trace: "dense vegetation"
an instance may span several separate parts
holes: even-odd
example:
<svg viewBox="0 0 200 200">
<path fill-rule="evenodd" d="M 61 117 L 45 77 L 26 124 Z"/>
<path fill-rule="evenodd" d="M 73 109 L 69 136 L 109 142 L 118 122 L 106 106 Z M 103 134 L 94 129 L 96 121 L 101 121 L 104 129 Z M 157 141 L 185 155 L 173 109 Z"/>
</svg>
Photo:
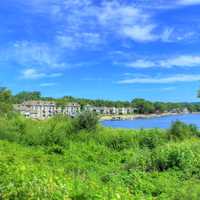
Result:
<svg viewBox="0 0 200 200">
<path fill-rule="evenodd" d="M 33 92 L 21 92 L 15 95 L 12 95 L 10 91 L 8 89 L 4 88 L 0 88 L 0 96 L 6 94 L 5 93 L 5 92 L 10 95 L 10 100 L 13 104 L 18 103 L 22 103 L 23 101 L 32 100 L 54 100 L 57 104 L 62 106 L 63 105 L 69 102 L 75 102 L 79 103 L 82 107 L 87 104 L 97 106 L 118 107 L 131 107 L 135 108 L 136 112 L 141 114 L 156 113 L 161 113 L 166 111 L 171 111 L 174 109 L 181 112 L 184 108 L 186 108 L 191 112 L 199 112 L 200 110 L 200 104 L 198 103 L 177 103 L 151 102 L 143 99 L 137 98 L 132 100 L 131 102 L 127 101 L 117 101 L 99 100 L 95 100 L 79 98 L 75 98 L 70 96 L 65 96 L 62 98 L 57 98 L 57 99 L 50 97 L 43 97 L 40 92 L 35 91 Z M 0 101 L 1 101 L 1 97 L 0 97 Z"/>
<path fill-rule="evenodd" d="M 74 119 L 63 118 L 61 115 L 45 121 L 33 121 L 13 113 L 12 115 L 2 115 L 0 118 L 0 199 L 33 200 L 61 200 L 65 199 L 74 200 L 101 200 L 105 199 L 122 200 L 148 200 L 152 199 L 161 200 L 199 200 L 200 190 L 200 134 L 196 127 L 192 125 L 187 125 L 180 122 L 175 122 L 169 130 L 161 130 L 157 129 L 147 130 L 133 130 L 104 128 L 97 124 L 97 118 L 93 114 L 87 113 Z"/>
</svg>

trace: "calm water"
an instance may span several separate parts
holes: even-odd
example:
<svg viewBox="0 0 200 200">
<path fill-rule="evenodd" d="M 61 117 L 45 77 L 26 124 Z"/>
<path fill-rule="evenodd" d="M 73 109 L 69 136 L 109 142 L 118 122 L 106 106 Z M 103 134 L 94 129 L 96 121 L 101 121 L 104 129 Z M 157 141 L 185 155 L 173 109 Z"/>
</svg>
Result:
<svg viewBox="0 0 200 200">
<path fill-rule="evenodd" d="M 146 119 L 141 119 L 116 121 L 104 121 L 101 123 L 105 126 L 116 128 L 131 128 L 135 129 L 144 128 L 166 128 L 170 127 L 171 123 L 174 121 L 179 120 L 188 124 L 194 124 L 198 126 L 200 129 L 200 114 L 185 114 L 187 115 L 182 115 L 168 116 L 156 118 Z"/>
</svg>

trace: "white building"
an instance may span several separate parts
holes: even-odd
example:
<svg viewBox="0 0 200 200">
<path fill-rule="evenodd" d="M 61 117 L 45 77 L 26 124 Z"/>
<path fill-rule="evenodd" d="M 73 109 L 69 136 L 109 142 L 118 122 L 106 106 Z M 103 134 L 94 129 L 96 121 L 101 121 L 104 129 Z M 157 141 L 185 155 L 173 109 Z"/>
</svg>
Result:
<svg viewBox="0 0 200 200">
<path fill-rule="evenodd" d="M 77 104 L 73 103 L 67 104 L 62 110 L 62 108 L 57 106 L 55 102 L 45 101 L 27 101 L 23 103 L 18 105 L 16 105 L 14 106 L 17 111 L 18 111 L 26 117 L 28 118 L 37 119 L 45 119 L 49 118 L 58 114 L 64 114 L 70 116 L 74 116 L 78 113 L 80 112 L 80 106 Z"/>
<path fill-rule="evenodd" d="M 70 103 L 66 105 L 63 110 L 63 114 L 70 116 L 74 116 L 81 112 L 81 108 L 79 104 L 75 103 Z"/>
<path fill-rule="evenodd" d="M 87 106 L 84 106 L 84 109 L 85 111 L 94 112 L 98 114 L 109 115 L 121 115 L 132 114 L 134 113 L 135 109 L 130 107 L 128 108 L 123 107 L 119 108 L 113 107 L 98 107 L 89 105 L 85 105 Z"/>
</svg>

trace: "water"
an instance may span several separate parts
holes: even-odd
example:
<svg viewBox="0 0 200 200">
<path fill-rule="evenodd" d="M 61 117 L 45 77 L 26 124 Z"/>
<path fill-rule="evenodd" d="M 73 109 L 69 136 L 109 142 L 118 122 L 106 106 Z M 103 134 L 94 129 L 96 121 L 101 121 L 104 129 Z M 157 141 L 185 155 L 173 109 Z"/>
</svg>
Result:
<svg viewBox="0 0 200 200">
<path fill-rule="evenodd" d="M 102 123 L 104 126 L 116 128 L 130 128 L 134 129 L 147 128 L 169 128 L 172 122 L 178 120 L 184 122 L 188 124 L 195 124 L 199 129 L 200 127 L 200 114 L 187 114 L 183 115 L 179 115 L 167 116 L 159 117 L 148 119 L 144 119 L 126 120 L 120 120 L 114 121 L 110 120 L 104 121 Z"/>
</svg>

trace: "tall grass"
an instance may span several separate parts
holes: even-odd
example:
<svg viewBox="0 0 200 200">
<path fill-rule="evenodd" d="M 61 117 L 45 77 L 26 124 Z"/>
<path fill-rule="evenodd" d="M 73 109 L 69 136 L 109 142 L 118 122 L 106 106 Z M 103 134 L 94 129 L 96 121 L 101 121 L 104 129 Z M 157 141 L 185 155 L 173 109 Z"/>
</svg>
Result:
<svg viewBox="0 0 200 200">
<path fill-rule="evenodd" d="M 44 121 L 37 121 L 26 119 L 17 115 L 15 116 L 0 117 L 0 199 L 4 199 L 8 200 L 12 199 L 23 200 L 32 199 L 61 200 L 65 199 L 74 200 L 110 200 L 155 199 L 155 200 L 198 199 L 199 195 L 200 181 L 199 183 L 200 175 L 199 169 L 200 165 L 200 147 L 199 131 L 193 126 L 184 124 L 176 121 L 169 130 L 154 129 L 148 130 L 132 130 L 105 128 L 97 124 L 93 120 L 90 127 L 90 120 L 77 118 L 76 119 L 64 118 L 60 116 Z M 77 123 L 81 121 L 83 124 L 78 126 Z"/>
</svg>

